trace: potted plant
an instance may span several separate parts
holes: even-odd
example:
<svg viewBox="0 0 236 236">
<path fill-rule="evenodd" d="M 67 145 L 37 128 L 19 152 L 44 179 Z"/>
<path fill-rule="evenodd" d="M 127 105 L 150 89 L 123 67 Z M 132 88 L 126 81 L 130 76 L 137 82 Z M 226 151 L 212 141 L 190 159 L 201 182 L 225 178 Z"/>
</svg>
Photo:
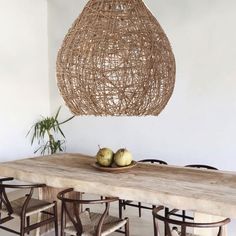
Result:
<svg viewBox="0 0 236 236">
<path fill-rule="evenodd" d="M 56 116 L 47 117 L 43 117 L 33 125 L 30 129 L 27 134 L 27 137 L 32 132 L 31 145 L 37 140 L 39 147 L 33 152 L 35 153 L 39 152 L 39 150 L 42 155 L 45 155 L 45 153 L 49 154 L 53 154 L 55 153 L 64 151 L 65 147 L 65 136 L 60 126 L 74 118 L 74 115 L 69 118 L 61 122 L 58 121 L 58 118 L 61 108 L 60 106 L 55 115 Z M 58 138 L 61 137 L 60 139 Z"/>
<path fill-rule="evenodd" d="M 54 154 L 58 152 L 61 152 L 65 150 L 65 136 L 61 128 L 61 126 L 69 121 L 75 117 L 73 116 L 65 120 L 60 122 L 58 119 L 61 108 L 60 106 L 55 115 L 56 116 L 46 117 L 42 116 L 40 120 L 35 123 L 30 129 L 27 134 L 28 137 L 31 133 L 31 146 L 37 141 L 39 147 L 33 152 L 35 153 L 40 152 L 41 155 L 50 154 Z M 57 197 L 58 192 L 63 190 L 59 188 L 48 187 L 44 188 L 39 188 L 39 198 L 48 201 L 54 201 Z M 76 197 L 80 196 L 80 193 L 74 192 L 69 195 L 73 197 L 76 196 Z M 40 233 L 46 231 L 51 229 L 42 228 L 41 226 Z M 46 220 L 42 214 L 42 220 Z"/>
</svg>

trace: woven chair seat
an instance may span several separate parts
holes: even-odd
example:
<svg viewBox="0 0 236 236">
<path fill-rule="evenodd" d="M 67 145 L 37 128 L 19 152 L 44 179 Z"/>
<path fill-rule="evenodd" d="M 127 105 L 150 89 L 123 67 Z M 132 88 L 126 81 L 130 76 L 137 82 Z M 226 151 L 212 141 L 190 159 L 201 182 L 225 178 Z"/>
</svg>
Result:
<svg viewBox="0 0 236 236">
<path fill-rule="evenodd" d="M 29 202 L 28 206 L 26 210 L 26 216 L 29 216 L 36 213 L 40 212 L 44 210 L 46 210 L 54 206 L 56 204 L 48 202 L 43 200 L 39 200 L 37 199 L 31 198 Z M 20 217 L 21 215 L 23 205 L 26 199 L 26 197 L 21 197 L 23 198 L 19 198 L 10 202 L 11 205 L 13 210 L 13 215 Z M 4 205 L 2 209 L 3 211 L 7 211 L 6 207 Z"/>
<path fill-rule="evenodd" d="M 101 219 L 102 214 L 85 211 L 84 212 L 80 214 L 80 219 L 83 226 L 83 232 L 81 236 L 95 236 L 95 231 L 100 219 Z M 126 224 L 126 220 L 123 220 L 116 217 L 110 216 L 109 215 L 105 218 L 104 223 L 102 228 L 102 232 L 101 236 L 105 236 L 110 234 L 110 233 L 114 232 L 122 227 Z M 67 234 L 76 236 L 78 234 L 73 226 L 69 226 L 64 229 L 64 232 Z"/>
</svg>

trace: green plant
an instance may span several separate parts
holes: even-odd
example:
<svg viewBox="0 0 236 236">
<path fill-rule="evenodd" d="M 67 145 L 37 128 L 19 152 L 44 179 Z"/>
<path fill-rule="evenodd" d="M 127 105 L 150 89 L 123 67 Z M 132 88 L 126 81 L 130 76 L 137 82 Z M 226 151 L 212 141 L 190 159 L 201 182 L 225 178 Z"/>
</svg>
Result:
<svg viewBox="0 0 236 236">
<path fill-rule="evenodd" d="M 39 151 L 43 156 L 47 151 L 47 154 L 55 154 L 53 153 L 64 151 L 65 146 L 65 136 L 61 129 L 60 125 L 61 125 L 71 120 L 71 119 L 75 117 L 73 116 L 61 122 L 58 121 L 58 118 L 61 108 L 60 106 L 55 115 L 56 116 L 48 117 L 43 117 L 42 115 L 42 119 L 35 123 L 30 129 L 27 134 L 27 137 L 32 132 L 31 145 L 38 139 L 38 143 L 39 147 L 33 152 L 36 153 Z M 64 138 L 64 139 L 57 139 L 58 134 Z"/>
</svg>

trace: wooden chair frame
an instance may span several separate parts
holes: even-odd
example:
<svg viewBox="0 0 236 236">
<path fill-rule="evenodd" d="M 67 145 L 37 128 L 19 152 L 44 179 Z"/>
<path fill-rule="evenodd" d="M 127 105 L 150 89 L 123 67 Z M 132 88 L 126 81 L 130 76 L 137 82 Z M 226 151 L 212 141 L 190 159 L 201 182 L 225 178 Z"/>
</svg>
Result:
<svg viewBox="0 0 236 236">
<path fill-rule="evenodd" d="M 172 236 L 170 226 L 169 224 L 172 224 L 181 228 L 181 232 L 180 236 L 186 236 L 187 234 L 187 228 L 219 228 L 217 235 L 218 236 L 222 236 L 222 227 L 227 224 L 230 223 L 230 219 L 228 218 L 225 219 L 221 221 L 209 223 L 205 223 L 185 222 L 177 220 L 170 219 L 169 217 L 165 217 L 159 214 L 159 212 L 166 208 L 164 206 L 160 206 L 156 208 L 155 208 L 152 213 L 153 215 L 153 219 L 155 236 L 159 236 L 159 227 L 156 221 L 156 219 L 157 219 L 163 222 L 165 226 L 165 231 L 166 236 Z"/>
<path fill-rule="evenodd" d="M 83 226 L 80 219 L 79 214 L 79 210 L 83 204 L 104 204 L 105 202 L 105 209 L 100 219 L 96 229 L 96 236 L 101 236 L 103 224 L 105 219 L 108 214 L 111 202 L 117 201 L 120 199 L 118 198 L 108 198 L 96 200 L 88 200 L 74 199 L 66 198 L 65 195 L 70 192 L 75 191 L 71 188 L 63 191 L 62 191 L 57 195 L 58 199 L 62 201 L 61 208 L 61 236 L 65 235 L 64 234 L 65 220 L 65 216 L 67 215 L 75 228 L 79 236 L 83 233 Z M 129 223 L 128 218 L 125 218 L 126 222 L 125 227 L 125 232 L 119 230 L 115 231 L 121 233 L 125 234 L 125 236 L 129 236 Z M 68 203 L 73 205 L 73 209 L 71 212 L 69 209 Z"/>
<path fill-rule="evenodd" d="M 33 230 L 47 224 L 52 223 L 54 222 L 55 226 L 55 236 L 58 236 L 58 231 L 57 210 L 57 201 L 53 202 L 54 204 L 53 209 L 53 213 L 44 210 L 40 212 L 43 214 L 47 214 L 51 217 L 38 223 L 30 224 L 30 216 L 26 216 L 28 206 L 32 197 L 34 191 L 35 190 L 33 189 L 46 187 L 46 185 L 44 184 L 19 185 L 3 184 L 3 182 L 12 180 L 15 179 L 10 177 L 8 178 L 1 178 L 0 181 L 0 212 L 1 213 L 3 205 L 5 206 L 5 211 L 7 212 L 7 216 L 3 218 L 1 218 L 2 215 L 0 213 L 0 224 L 0 228 L 9 232 L 23 236 Z M 6 189 L 20 189 L 29 190 L 29 193 L 25 195 L 26 199 L 23 204 L 21 211 L 20 217 L 20 232 L 18 232 L 10 228 L 6 227 L 1 224 L 3 224 L 13 219 L 14 219 L 14 214 L 13 209 L 6 193 Z"/>
</svg>

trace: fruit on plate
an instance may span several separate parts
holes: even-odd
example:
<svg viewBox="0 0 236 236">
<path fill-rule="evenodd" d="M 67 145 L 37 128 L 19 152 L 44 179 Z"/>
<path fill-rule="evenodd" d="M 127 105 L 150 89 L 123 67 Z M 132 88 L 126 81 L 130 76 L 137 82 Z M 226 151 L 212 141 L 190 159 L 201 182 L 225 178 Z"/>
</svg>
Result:
<svg viewBox="0 0 236 236">
<path fill-rule="evenodd" d="M 107 167 L 112 165 L 113 161 L 113 158 L 114 154 L 112 150 L 108 148 L 100 148 L 96 156 L 97 162 L 99 165 Z"/>
<path fill-rule="evenodd" d="M 114 157 L 114 161 L 116 165 L 122 167 L 130 165 L 132 161 L 132 155 L 127 149 L 121 148 L 123 149 L 119 149 L 115 154 Z"/>
</svg>

